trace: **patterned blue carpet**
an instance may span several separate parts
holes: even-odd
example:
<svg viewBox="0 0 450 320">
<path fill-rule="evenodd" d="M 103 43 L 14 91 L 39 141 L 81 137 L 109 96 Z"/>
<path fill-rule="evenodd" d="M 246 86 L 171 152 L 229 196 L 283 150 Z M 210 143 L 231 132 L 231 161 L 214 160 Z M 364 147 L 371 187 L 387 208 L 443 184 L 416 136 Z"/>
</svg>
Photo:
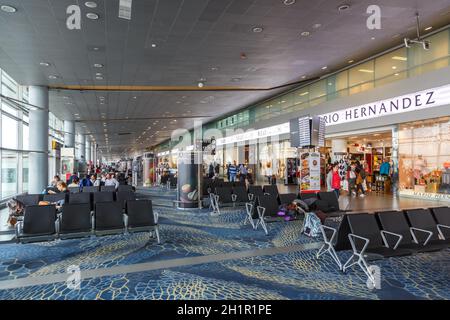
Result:
<svg viewBox="0 0 450 320">
<path fill-rule="evenodd" d="M 69 290 L 64 282 L 14 289 L 0 290 L 0 299 L 450 299 L 450 250 L 407 257 L 380 260 L 375 262 L 381 269 L 381 289 L 368 289 L 363 271 L 356 267 L 345 274 L 341 273 L 327 255 L 317 261 L 315 249 L 282 254 L 259 256 L 165 269 L 92 278 L 82 281 L 80 290 Z M 237 208 L 225 209 L 221 216 L 211 216 L 207 210 L 179 211 L 168 208 L 157 208 L 160 214 L 160 228 L 162 244 L 158 246 L 148 233 L 99 237 L 34 244 L 6 244 L 0 246 L 0 281 L 29 277 L 45 276 L 65 272 L 69 265 L 79 265 L 82 270 L 103 268 L 179 258 L 221 254 L 255 249 L 290 246 L 296 244 L 314 243 L 319 241 L 300 234 L 302 221 L 269 223 L 269 237 L 261 230 L 253 231 L 249 225 L 243 225 L 245 215 L 243 209 Z M 349 252 L 338 253 L 342 261 L 349 257 Z"/>
</svg>

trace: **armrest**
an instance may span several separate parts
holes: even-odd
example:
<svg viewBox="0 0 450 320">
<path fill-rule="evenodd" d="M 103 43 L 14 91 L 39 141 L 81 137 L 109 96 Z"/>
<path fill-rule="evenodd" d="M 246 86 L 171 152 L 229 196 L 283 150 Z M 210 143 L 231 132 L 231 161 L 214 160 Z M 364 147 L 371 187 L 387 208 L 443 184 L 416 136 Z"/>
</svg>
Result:
<svg viewBox="0 0 450 320">
<path fill-rule="evenodd" d="M 353 234 L 349 233 L 351 234 L 348 234 L 348 237 L 354 252 L 355 253 L 359 255 L 363 255 L 370 241 L 368 238 L 366 238 Z M 354 241 L 355 237 L 357 239 L 363 240 L 365 242 L 363 247 L 358 253 L 358 250 Z"/>
<path fill-rule="evenodd" d="M 257 210 L 258 214 L 261 220 L 262 219 L 264 218 L 264 213 L 265 215 L 266 208 L 259 206 L 258 205 Z"/>
<path fill-rule="evenodd" d="M 23 221 L 18 221 L 15 226 L 15 233 L 17 240 L 22 232 L 23 226 Z"/>
<path fill-rule="evenodd" d="M 232 194 L 231 197 L 233 202 L 236 202 L 237 198 L 237 195 L 236 194 Z"/>
<path fill-rule="evenodd" d="M 413 238 L 416 243 L 419 243 L 417 239 L 416 235 L 414 231 L 417 231 L 421 232 L 429 234 L 426 240 L 423 244 L 425 246 L 428 242 L 433 234 L 434 233 L 428 230 L 421 229 L 419 228 L 411 227 L 410 230 L 411 233 Z"/>
<path fill-rule="evenodd" d="M 437 226 L 439 233 L 442 238 L 442 239 L 446 240 L 446 239 L 443 233 L 442 228 L 445 228 L 450 229 L 450 226 L 441 224 L 437 224 Z"/>
<path fill-rule="evenodd" d="M 247 213 L 250 215 L 251 211 L 252 213 L 253 208 L 253 204 L 249 202 L 247 203 L 245 203 Z"/>
<path fill-rule="evenodd" d="M 332 244 L 333 241 L 337 233 L 337 229 L 327 226 L 321 224 L 320 226 L 324 240 L 329 243 Z M 328 239 L 326 234 L 325 229 L 333 232 L 331 237 Z"/>
<path fill-rule="evenodd" d="M 382 230 L 381 233 L 381 235 L 386 246 L 386 247 L 390 248 L 389 243 L 386 238 L 386 234 L 394 236 L 396 236 L 398 239 L 396 243 L 393 248 L 395 250 L 398 246 L 402 240 L 403 238 L 403 236 L 402 235 L 391 232 L 390 231 Z"/>
<path fill-rule="evenodd" d="M 249 201 L 253 201 L 254 197 L 254 194 L 250 193 L 249 192 L 248 197 Z"/>
</svg>

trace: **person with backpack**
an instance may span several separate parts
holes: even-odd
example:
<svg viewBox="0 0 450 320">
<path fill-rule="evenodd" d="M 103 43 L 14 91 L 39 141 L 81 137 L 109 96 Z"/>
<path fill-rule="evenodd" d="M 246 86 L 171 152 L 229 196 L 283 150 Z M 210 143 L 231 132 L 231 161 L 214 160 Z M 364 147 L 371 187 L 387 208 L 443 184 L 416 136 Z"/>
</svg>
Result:
<svg viewBox="0 0 450 320">
<path fill-rule="evenodd" d="M 228 168 L 229 176 L 229 181 L 231 182 L 235 182 L 237 173 L 237 169 L 236 162 L 235 160 L 232 165 L 231 163 Z"/>
</svg>

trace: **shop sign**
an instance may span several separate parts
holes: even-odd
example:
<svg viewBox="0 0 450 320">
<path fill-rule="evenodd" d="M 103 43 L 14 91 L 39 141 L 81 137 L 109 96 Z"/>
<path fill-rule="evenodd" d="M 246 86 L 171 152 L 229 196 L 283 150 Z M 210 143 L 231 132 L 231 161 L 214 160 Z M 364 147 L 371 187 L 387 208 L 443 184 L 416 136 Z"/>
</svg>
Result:
<svg viewBox="0 0 450 320">
<path fill-rule="evenodd" d="M 359 106 L 352 107 L 334 112 L 321 115 L 325 120 L 327 126 L 335 125 L 357 121 L 371 119 L 380 117 L 425 109 L 450 104 L 450 85 L 446 85 L 444 86 L 438 87 L 401 96 L 395 97 L 390 99 L 382 100 Z"/>
<path fill-rule="evenodd" d="M 436 193 L 420 192 L 412 190 L 403 190 L 399 191 L 400 196 L 412 197 L 415 198 L 429 200 L 443 201 L 450 202 L 450 194 Z"/>
<path fill-rule="evenodd" d="M 227 137 L 217 139 L 216 144 L 218 146 L 245 141 L 249 141 L 264 138 L 271 136 L 275 136 L 288 133 L 290 132 L 289 122 L 257 130 L 253 130 L 243 133 Z"/>
</svg>

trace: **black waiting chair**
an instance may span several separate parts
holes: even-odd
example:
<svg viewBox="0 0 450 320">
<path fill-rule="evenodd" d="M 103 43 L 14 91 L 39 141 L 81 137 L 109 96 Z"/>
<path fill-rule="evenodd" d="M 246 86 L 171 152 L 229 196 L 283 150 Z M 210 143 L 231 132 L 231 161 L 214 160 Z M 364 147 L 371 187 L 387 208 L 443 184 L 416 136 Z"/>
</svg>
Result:
<svg viewBox="0 0 450 320">
<path fill-rule="evenodd" d="M 82 188 L 82 192 L 87 193 L 99 192 L 100 187 L 96 186 L 85 186 L 83 187 Z"/>
<path fill-rule="evenodd" d="M 450 238 L 444 239 L 440 239 L 440 228 L 436 223 L 429 209 L 414 209 L 412 210 L 406 210 L 405 212 L 409 221 L 411 228 L 411 233 L 414 240 L 417 243 L 423 244 L 425 246 L 430 245 L 428 246 L 439 247 L 442 249 L 448 248 L 450 244 Z"/>
<path fill-rule="evenodd" d="M 351 232 L 348 236 L 353 251 L 352 255 L 343 266 L 343 270 L 344 272 L 355 264 L 358 264 L 365 274 L 375 285 L 375 280 L 367 262 L 367 254 L 371 254 L 373 259 L 377 259 L 390 257 L 405 256 L 413 254 L 414 250 L 387 247 L 383 240 L 382 234 L 383 232 L 379 227 L 375 214 L 361 213 L 359 214 L 349 214 L 347 217 Z"/>
<path fill-rule="evenodd" d="M 411 229 L 404 213 L 400 211 L 387 211 L 383 212 L 377 212 L 376 214 L 380 222 L 380 224 L 383 230 L 382 236 L 385 243 L 387 246 L 395 248 L 401 248 L 414 250 L 418 252 L 430 252 L 440 250 L 440 246 L 425 245 L 425 246 L 414 241 L 412 235 L 412 229 Z"/>
<path fill-rule="evenodd" d="M 210 194 L 212 208 L 214 213 L 220 214 L 220 207 L 232 204 L 234 207 L 235 203 L 233 200 L 233 197 L 232 188 L 228 187 L 216 187 L 215 190 L 214 194 Z"/>
<path fill-rule="evenodd" d="M 251 201 L 255 201 L 257 197 L 265 195 L 264 194 L 262 187 L 257 185 L 250 185 L 248 188 L 249 200 Z"/>
<path fill-rule="evenodd" d="M 100 188 L 100 192 L 114 192 L 116 191 L 115 186 L 101 186 Z"/>
<path fill-rule="evenodd" d="M 114 193 L 112 192 L 95 192 L 93 195 L 93 200 L 94 208 L 96 204 L 100 202 L 113 202 L 114 200 Z"/>
<path fill-rule="evenodd" d="M 56 207 L 53 205 L 44 206 L 34 205 L 30 205 L 25 208 L 23 220 L 16 223 L 16 238 L 18 242 L 23 243 L 42 241 L 49 241 L 57 239 L 57 218 Z"/>
<path fill-rule="evenodd" d="M 62 212 L 59 219 L 59 237 L 62 239 L 66 239 L 84 237 L 92 235 L 92 226 L 91 209 L 89 203 L 82 203 L 80 204 L 64 204 L 62 208 Z"/>
<path fill-rule="evenodd" d="M 118 190 L 116 191 L 121 192 L 133 192 L 133 186 L 131 185 L 119 185 Z"/>
<path fill-rule="evenodd" d="M 293 193 L 289 193 L 285 194 L 279 194 L 279 200 L 281 205 L 287 205 L 291 203 L 295 200 L 297 199 L 297 194 Z"/>
<path fill-rule="evenodd" d="M 334 192 L 319 192 L 318 195 L 319 200 L 315 201 L 314 204 L 317 210 L 319 210 L 325 213 L 329 216 L 338 216 L 348 211 L 344 210 L 340 210 L 339 202 L 337 196 Z"/>
<path fill-rule="evenodd" d="M 98 202 L 95 204 L 94 223 L 94 231 L 96 235 L 105 235 L 112 234 L 123 233 L 125 229 L 125 220 L 123 212 L 122 204 L 118 202 Z"/>
<path fill-rule="evenodd" d="M 89 204 L 91 210 L 92 212 L 93 208 L 91 193 L 72 193 L 74 194 L 69 194 L 69 204 Z"/>
<path fill-rule="evenodd" d="M 67 196 L 67 194 L 65 193 L 59 193 L 55 194 L 47 194 L 43 196 L 43 201 L 50 202 L 50 203 L 54 203 L 62 200 L 66 200 Z"/>
<path fill-rule="evenodd" d="M 80 193 L 80 187 L 68 187 L 69 193 Z"/>
<path fill-rule="evenodd" d="M 307 192 L 309 193 L 301 193 L 299 194 L 299 198 L 304 201 L 304 200 L 311 199 L 316 199 L 317 201 L 318 197 L 318 193 L 313 193 Z"/>
<path fill-rule="evenodd" d="M 16 199 L 24 204 L 24 206 L 31 206 L 38 205 L 40 200 L 41 200 L 41 195 L 37 194 L 28 194 L 24 195 L 19 195 L 14 198 Z"/>
<path fill-rule="evenodd" d="M 246 188 L 246 184 L 245 181 L 236 181 L 234 182 L 233 183 L 233 187 L 242 187 Z"/>
<path fill-rule="evenodd" d="M 124 210 L 126 207 L 126 202 L 129 201 L 136 200 L 136 196 L 134 192 L 126 191 L 120 191 L 116 193 L 116 201 L 122 203 Z"/>
<path fill-rule="evenodd" d="M 248 220 L 256 231 L 256 229 L 260 224 L 266 235 L 268 235 L 268 231 L 265 219 L 266 217 L 270 217 L 277 216 L 278 211 L 278 201 L 276 196 L 267 194 L 262 195 L 257 197 L 254 203 L 250 203 L 246 204 L 246 211 L 247 215 L 244 225 Z"/>
<path fill-rule="evenodd" d="M 159 229 L 158 224 L 158 213 L 153 211 L 152 202 L 151 200 L 130 200 L 126 203 L 127 225 L 127 232 L 138 232 L 147 231 L 154 232 L 156 236 L 158 244 L 160 243 Z"/>
<path fill-rule="evenodd" d="M 233 196 L 232 194 L 234 203 L 244 204 L 245 203 L 249 202 L 249 199 L 247 191 L 245 186 L 236 186 L 232 188 Z"/>
<path fill-rule="evenodd" d="M 221 188 L 233 188 L 234 182 L 221 182 L 220 185 Z"/>
<path fill-rule="evenodd" d="M 437 225 L 438 230 L 440 235 L 442 239 L 449 239 L 450 237 L 450 207 L 440 207 L 438 208 L 433 208 L 431 209 L 438 224 Z"/>
<path fill-rule="evenodd" d="M 264 193 L 270 194 L 275 196 L 278 197 L 279 193 L 277 186 L 278 185 L 264 185 L 263 189 Z"/>
</svg>

